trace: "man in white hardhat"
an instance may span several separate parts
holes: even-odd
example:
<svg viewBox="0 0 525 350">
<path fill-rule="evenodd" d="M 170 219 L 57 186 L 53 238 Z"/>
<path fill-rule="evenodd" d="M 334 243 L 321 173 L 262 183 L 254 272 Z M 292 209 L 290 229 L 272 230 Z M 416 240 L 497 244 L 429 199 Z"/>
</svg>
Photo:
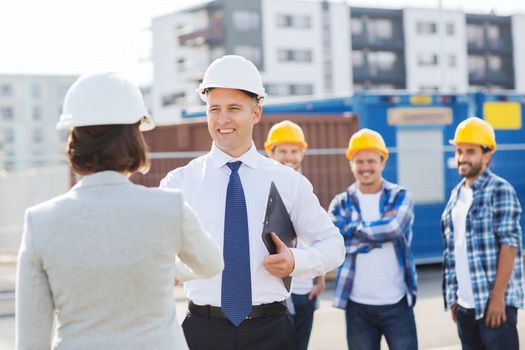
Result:
<svg viewBox="0 0 525 350">
<path fill-rule="evenodd" d="M 28 209 L 25 216 L 24 231 L 18 259 L 16 298 L 16 349 L 154 349 L 158 350 L 187 349 L 182 330 L 177 322 L 172 283 L 176 265 L 176 256 L 203 279 L 222 272 L 223 262 L 221 252 L 215 240 L 205 231 L 191 208 L 185 202 L 180 192 L 147 188 L 131 183 L 128 178 L 135 173 L 148 171 L 147 146 L 140 130 L 150 130 L 154 125 L 145 108 L 140 90 L 130 81 L 113 72 L 81 76 L 66 93 L 64 109 L 56 128 L 70 130 L 67 145 L 67 155 L 72 170 L 83 178 L 66 193 Z"/>
<path fill-rule="evenodd" d="M 285 299 L 290 295 L 282 281 L 282 277 L 295 276 L 310 278 L 322 275 L 340 265 L 345 253 L 343 241 L 337 230 L 313 193 L 311 184 L 298 172 L 258 153 L 252 139 L 253 127 L 260 121 L 265 92 L 259 73 L 253 64 L 242 56 L 228 55 L 214 61 L 209 67 L 198 90 L 202 99 L 207 102 L 207 123 L 213 144 L 210 152 L 171 172 L 162 180 L 161 187 L 179 188 L 202 219 L 205 227 L 223 248 L 225 267 L 223 274 L 213 278 L 185 282 L 185 292 L 190 301 L 188 314 L 182 326 L 191 349 L 280 349 L 297 349 L 295 331 L 286 314 Z M 283 199 L 298 237 L 309 245 L 306 249 L 289 248 L 273 233 L 272 238 L 278 253 L 270 256 L 261 238 L 267 199 L 272 181 L 274 182 Z"/>
</svg>

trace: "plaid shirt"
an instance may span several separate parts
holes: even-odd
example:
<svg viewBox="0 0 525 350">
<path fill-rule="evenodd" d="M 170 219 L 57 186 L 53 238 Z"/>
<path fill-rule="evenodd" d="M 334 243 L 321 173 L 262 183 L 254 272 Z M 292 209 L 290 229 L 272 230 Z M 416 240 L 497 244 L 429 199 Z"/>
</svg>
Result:
<svg viewBox="0 0 525 350">
<path fill-rule="evenodd" d="M 466 235 L 468 262 L 468 266 L 470 273 L 475 306 L 475 316 L 477 320 L 483 318 L 491 291 L 495 283 L 499 253 L 499 246 L 504 245 L 517 247 L 514 268 L 505 293 L 505 304 L 519 308 L 523 308 L 523 295 L 521 237 L 520 219 L 521 207 L 514 189 L 507 181 L 486 170 L 471 186 L 473 193 L 473 201 L 466 219 Z M 458 199 L 459 191 L 465 182 L 464 178 L 453 190 L 448 203 L 442 215 L 441 226 L 445 241 L 443 272 L 443 295 L 446 309 L 451 307 L 457 300 L 458 285 L 455 266 L 452 211 Z"/>
<path fill-rule="evenodd" d="M 348 188 L 346 192 L 340 193 L 332 200 L 329 211 L 333 222 L 339 229 L 345 240 L 346 252 L 345 260 L 338 270 L 334 295 L 333 306 L 345 309 L 349 299 L 355 273 L 355 267 L 356 255 L 370 252 L 372 249 L 381 247 L 384 242 L 393 242 L 398 262 L 404 272 L 404 276 L 407 289 L 407 299 L 410 306 L 415 304 L 417 288 L 416 282 L 417 278 L 414 260 L 410 248 L 410 243 L 412 238 L 413 210 L 413 201 L 408 192 L 400 186 L 383 180 L 380 201 L 380 212 L 381 216 L 390 211 L 396 210 L 396 215 L 371 222 L 362 221 L 358 199 L 356 193 L 357 189 L 355 183 Z"/>
</svg>

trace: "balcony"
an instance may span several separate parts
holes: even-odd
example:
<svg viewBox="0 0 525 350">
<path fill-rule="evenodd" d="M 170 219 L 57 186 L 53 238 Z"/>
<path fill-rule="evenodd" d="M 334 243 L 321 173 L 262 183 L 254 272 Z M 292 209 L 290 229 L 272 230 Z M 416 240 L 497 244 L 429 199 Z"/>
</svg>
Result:
<svg viewBox="0 0 525 350">
<path fill-rule="evenodd" d="M 202 29 L 189 33 L 183 34 L 178 37 L 180 46 L 199 46 L 204 44 L 213 45 L 218 45 L 223 43 L 225 35 L 224 25 L 223 21 L 219 20 L 212 20 L 207 28 Z"/>
<path fill-rule="evenodd" d="M 401 37 L 383 38 L 372 37 L 364 35 L 357 36 L 352 36 L 352 50 L 361 50 L 367 48 L 373 51 L 395 51 L 404 52 L 404 47 L 403 40 Z"/>
<path fill-rule="evenodd" d="M 372 83 L 381 83 L 397 85 L 401 84 L 405 84 L 405 79 L 404 68 L 397 64 L 394 68 L 386 70 L 387 69 L 380 69 L 377 67 L 369 66 L 353 67 L 353 74 L 354 82 L 358 83 L 368 81 Z"/>
</svg>

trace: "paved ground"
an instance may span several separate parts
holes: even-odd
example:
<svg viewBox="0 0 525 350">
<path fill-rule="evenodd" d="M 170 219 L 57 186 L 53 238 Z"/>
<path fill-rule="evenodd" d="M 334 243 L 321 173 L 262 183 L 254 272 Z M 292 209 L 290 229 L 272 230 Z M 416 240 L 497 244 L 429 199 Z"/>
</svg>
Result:
<svg viewBox="0 0 525 350">
<path fill-rule="evenodd" d="M 418 268 L 419 280 L 419 296 L 415 311 L 420 349 L 449 350 L 455 350 L 460 349 L 459 342 L 454 324 L 450 319 L 449 314 L 444 312 L 440 291 L 441 279 L 441 267 L 436 265 L 422 267 Z M 331 307 L 332 283 L 328 283 L 328 287 L 321 299 L 321 308 L 316 312 L 309 350 L 346 350 L 346 341 L 344 331 L 344 311 Z M 0 350 L 10 350 L 14 348 L 14 303 L 13 294 L 15 279 L 15 271 L 16 267 L 14 263 L 4 261 L 0 266 Z M 181 289 L 177 287 L 174 294 L 177 301 L 177 312 L 180 320 L 182 320 L 186 311 L 186 302 Z M 521 348 L 525 350 L 525 314 L 519 310 L 518 328 L 522 344 Z M 384 342 L 382 349 L 388 348 Z"/>
</svg>

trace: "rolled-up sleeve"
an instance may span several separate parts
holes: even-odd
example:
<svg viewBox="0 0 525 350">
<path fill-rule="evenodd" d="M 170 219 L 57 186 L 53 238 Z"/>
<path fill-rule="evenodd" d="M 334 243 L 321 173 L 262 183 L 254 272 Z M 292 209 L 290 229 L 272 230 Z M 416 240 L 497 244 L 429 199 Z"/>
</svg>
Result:
<svg viewBox="0 0 525 350">
<path fill-rule="evenodd" d="M 321 206 L 318 199 L 313 192 L 312 186 L 308 180 L 301 176 L 296 183 L 293 204 L 291 210 L 291 218 L 298 237 L 305 243 L 306 248 L 295 248 L 291 249 L 295 259 L 295 266 L 292 276 L 307 278 L 311 278 L 323 275 L 341 265 L 344 260 L 345 254 L 344 242 L 339 230 L 332 222 L 328 214 Z"/>
<path fill-rule="evenodd" d="M 413 219 L 414 215 L 413 210 L 413 201 L 411 196 L 407 191 L 403 190 L 404 191 L 399 191 L 393 203 L 393 210 L 395 210 L 395 214 L 393 216 L 370 222 L 362 222 L 356 230 L 356 235 L 360 240 L 370 242 L 386 242 L 395 240 L 411 232 L 410 228 L 413 223 Z M 410 242 L 411 238 L 407 236 L 407 241 Z"/>
<path fill-rule="evenodd" d="M 496 188 L 493 198 L 493 225 L 495 234 L 500 245 L 507 245 L 513 247 L 520 247 L 522 234 L 520 225 L 521 207 L 515 191 L 511 185 L 507 183 L 501 183 Z"/>
<path fill-rule="evenodd" d="M 32 235 L 34 234 L 31 227 L 31 220 L 30 213 L 28 210 L 25 216 L 24 231 L 18 257 L 16 292 L 16 320 L 15 324 L 16 344 L 16 349 L 20 350 L 31 349 L 49 349 L 51 346 L 54 305 L 47 275 L 43 267 L 42 259 L 37 255 L 32 244 Z"/>
</svg>

